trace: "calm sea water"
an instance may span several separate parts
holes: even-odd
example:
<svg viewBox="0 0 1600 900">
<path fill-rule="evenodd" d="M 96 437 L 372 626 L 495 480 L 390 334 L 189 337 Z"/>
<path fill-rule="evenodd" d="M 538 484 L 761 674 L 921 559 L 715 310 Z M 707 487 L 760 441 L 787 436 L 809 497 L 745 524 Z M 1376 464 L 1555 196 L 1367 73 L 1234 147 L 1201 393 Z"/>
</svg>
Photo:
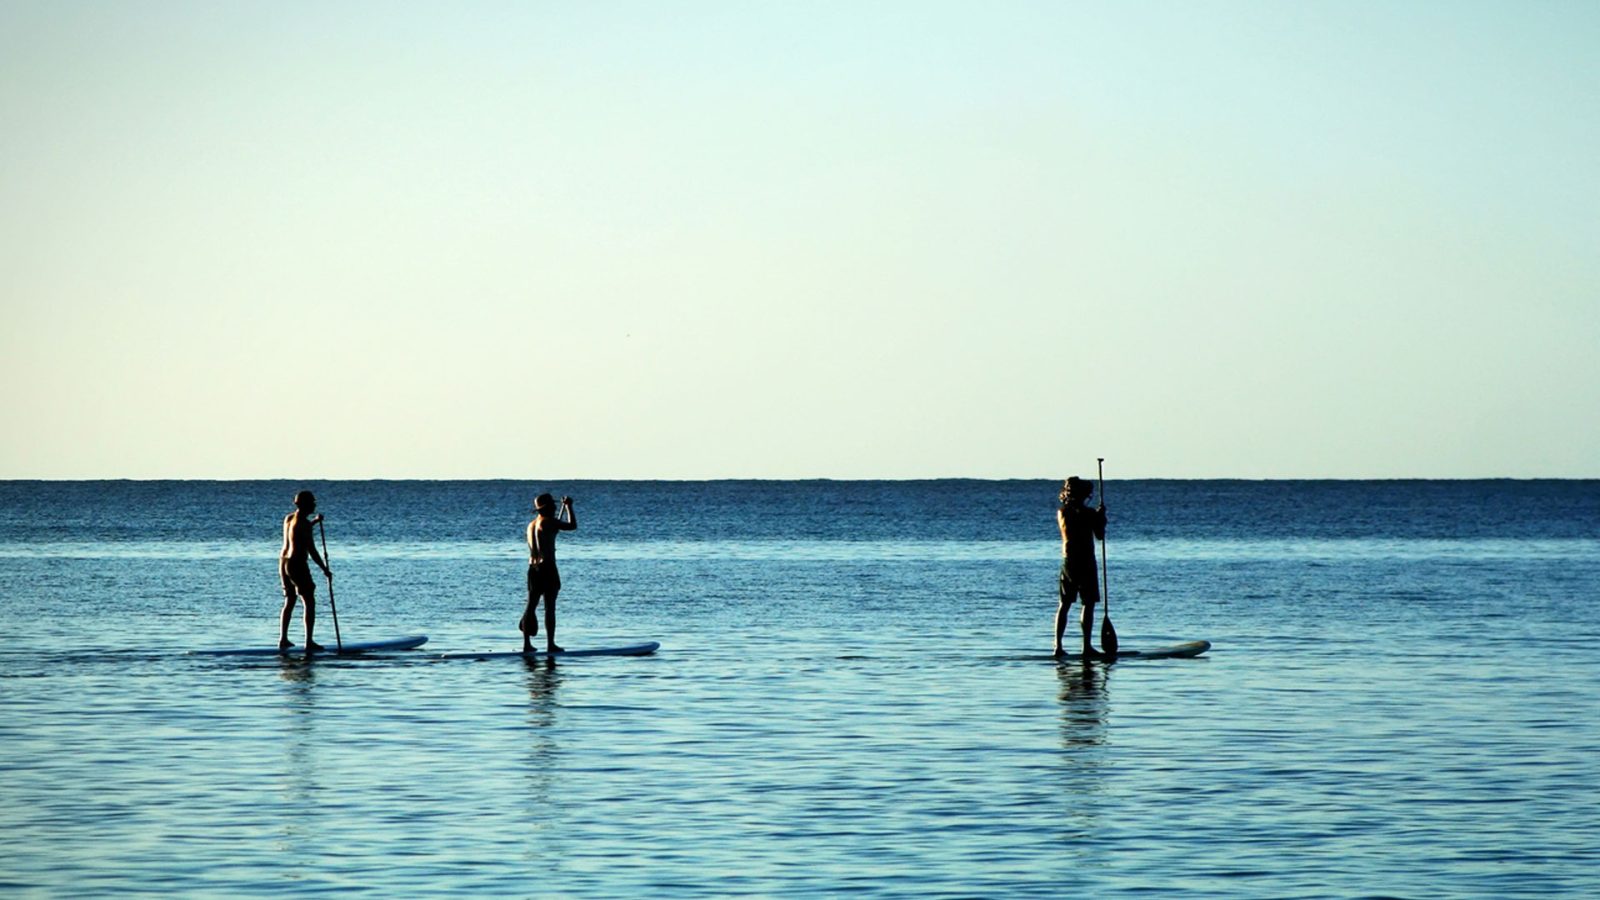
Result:
<svg viewBox="0 0 1600 900">
<path fill-rule="evenodd" d="M 1124 647 L 1206 638 L 1216 646 L 1202 659 L 1060 666 L 1047 658 L 1057 556 L 1053 482 L 443 482 L 0 482 L 0 892 L 23 895 L 332 893 L 586 896 L 708 894 L 1355 896 L 1589 896 L 1600 893 L 1600 661 L 1600 482 L 1109 482 L 1110 606 Z M 423 651 L 361 660 L 186 657 L 190 647 L 268 645 L 276 639 L 278 523 L 302 485 L 320 495 L 346 640 L 428 633 Z M 516 646 L 528 501 L 543 488 L 576 497 L 582 529 L 563 538 L 562 641 L 568 648 L 658 639 L 658 655 L 545 663 L 440 661 L 438 651 Z M 324 596 L 318 636 L 333 642 Z"/>
</svg>

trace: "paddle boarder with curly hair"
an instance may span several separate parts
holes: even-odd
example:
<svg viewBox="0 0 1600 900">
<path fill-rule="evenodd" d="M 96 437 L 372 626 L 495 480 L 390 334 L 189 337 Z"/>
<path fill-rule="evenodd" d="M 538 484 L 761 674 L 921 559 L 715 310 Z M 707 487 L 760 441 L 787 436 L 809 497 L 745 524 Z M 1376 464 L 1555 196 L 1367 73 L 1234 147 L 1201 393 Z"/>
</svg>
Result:
<svg viewBox="0 0 1600 900">
<path fill-rule="evenodd" d="M 1082 606 L 1080 617 L 1083 659 L 1105 658 L 1091 646 L 1094 609 L 1100 598 L 1094 543 L 1095 538 L 1104 539 L 1106 524 L 1106 510 L 1103 502 L 1093 510 L 1086 505 L 1093 490 L 1093 483 L 1073 475 L 1065 481 L 1059 496 L 1057 519 L 1061 540 L 1062 560 L 1058 581 L 1058 606 L 1054 620 L 1054 656 L 1065 656 L 1062 641 L 1069 609 L 1074 599 L 1081 598 Z"/>
</svg>

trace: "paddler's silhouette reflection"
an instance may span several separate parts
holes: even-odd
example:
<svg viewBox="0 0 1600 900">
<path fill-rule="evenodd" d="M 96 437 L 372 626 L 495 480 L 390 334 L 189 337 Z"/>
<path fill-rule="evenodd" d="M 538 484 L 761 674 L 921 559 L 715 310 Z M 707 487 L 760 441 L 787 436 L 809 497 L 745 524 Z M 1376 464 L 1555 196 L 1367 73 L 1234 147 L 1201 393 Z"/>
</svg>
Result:
<svg viewBox="0 0 1600 900">
<path fill-rule="evenodd" d="M 546 657 L 539 659 L 525 659 L 530 704 L 528 718 L 530 728 L 528 777 L 530 792 L 534 801 L 540 804 L 546 803 L 553 798 L 559 747 L 557 736 L 556 721 L 560 707 L 556 695 L 561 679 L 561 673 L 554 659 Z"/>
<path fill-rule="evenodd" d="M 321 767 L 317 752 L 321 744 L 318 734 L 319 713 L 316 700 L 316 667 L 304 659 L 280 657 L 278 677 L 283 681 L 284 723 L 281 728 L 285 738 L 280 745 L 283 749 L 281 792 L 284 808 L 303 809 L 325 799 L 317 780 Z M 322 844 L 314 817 L 284 816 L 281 820 L 280 849 L 291 854 L 314 854 Z"/>
<path fill-rule="evenodd" d="M 1100 796 L 1106 789 L 1105 767 L 1108 754 L 1106 743 L 1108 696 L 1107 689 L 1108 667 L 1075 661 L 1057 664 L 1056 670 L 1059 686 L 1061 751 L 1052 785 L 1059 790 L 1061 839 L 1075 843 L 1095 836 L 1099 823 Z"/>
<path fill-rule="evenodd" d="M 1056 671 L 1060 687 L 1063 749 L 1071 750 L 1075 747 L 1096 746 L 1104 743 L 1107 699 L 1106 680 L 1109 668 L 1085 662 L 1069 662 L 1056 665 Z"/>
<path fill-rule="evenodd" d="M 277 656 L 277 660 L 279 664 L 279 676 L 282 680 L 290 682 L 314 682 L 314 669 L 311 657 L 301 657 Z"/>
</svg>

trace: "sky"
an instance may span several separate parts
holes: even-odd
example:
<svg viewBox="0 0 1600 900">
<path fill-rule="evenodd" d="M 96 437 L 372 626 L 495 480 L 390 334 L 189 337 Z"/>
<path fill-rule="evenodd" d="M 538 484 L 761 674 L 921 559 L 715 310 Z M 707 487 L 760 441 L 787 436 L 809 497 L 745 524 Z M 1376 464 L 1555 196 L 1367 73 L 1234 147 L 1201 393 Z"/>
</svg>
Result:
<svg viewBox="0 0 1600 900">
<path fill-rule="evenodd" d="M 1031 478 L 1090 472 L 1103 456 L 1108 477 L 1600 477 L 1600 4 L 1589 2 L 466 2 L 0 2 L 0 478 Z"/>
</svg>

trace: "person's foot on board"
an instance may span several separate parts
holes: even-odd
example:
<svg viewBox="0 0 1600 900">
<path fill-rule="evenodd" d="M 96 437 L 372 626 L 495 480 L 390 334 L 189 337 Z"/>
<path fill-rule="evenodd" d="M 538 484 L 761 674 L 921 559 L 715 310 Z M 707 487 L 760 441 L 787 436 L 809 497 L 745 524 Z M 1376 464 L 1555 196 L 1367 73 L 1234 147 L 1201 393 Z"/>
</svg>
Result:
<svg viewBox="0 0 1600 900">
<path fill-rule="evenodd" d="M 306 652 L 320 652 L 326 649 L 324 646 L 313 641 L 309 641 L 306 647 Z"/>
<path fill-rule="evenodd" d="M 1067 656 L 1066 651 L 1060 646 L 1056 646 L 1052 652 L 1052 656 L 1059 659 Z"/>
<path fill-rule="evenodd" d="M 547 652 L 551 654 L 565 652 L 563 648 L 551 642 L 547 647 Z"/>
</svg>

